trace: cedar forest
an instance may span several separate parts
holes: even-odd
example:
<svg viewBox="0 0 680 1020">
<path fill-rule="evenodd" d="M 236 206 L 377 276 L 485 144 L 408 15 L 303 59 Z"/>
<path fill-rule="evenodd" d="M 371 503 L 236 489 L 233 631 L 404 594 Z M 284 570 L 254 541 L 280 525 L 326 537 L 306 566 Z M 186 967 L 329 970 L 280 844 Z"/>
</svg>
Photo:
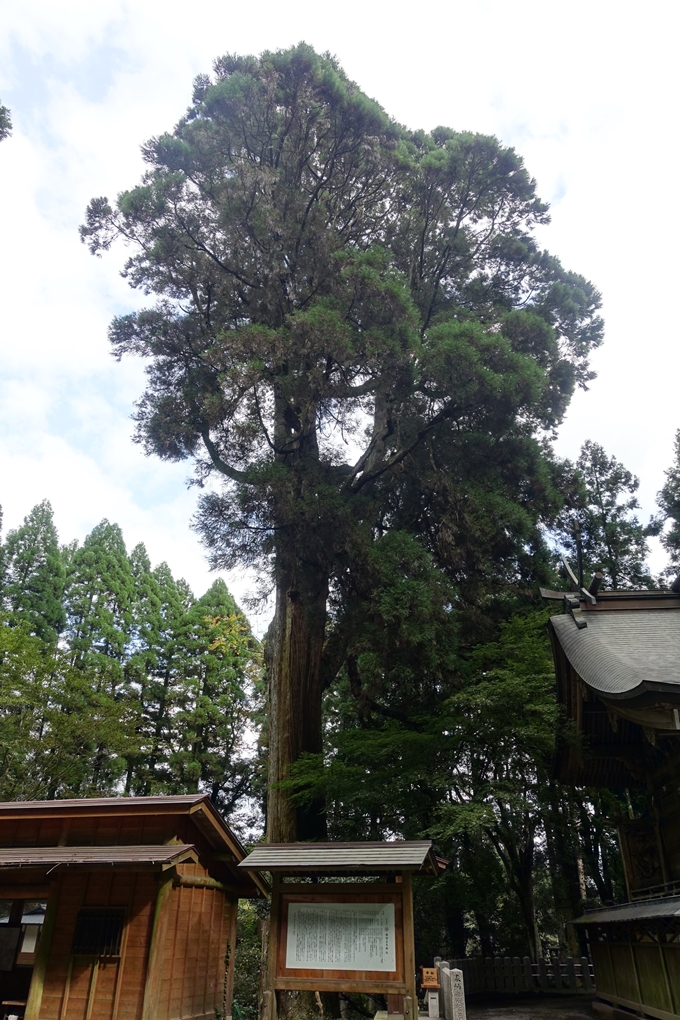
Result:
<svg viewBox="0 0 680 1020">
<path fill-rule="evenodd" d="M 274 620 L 261 644 L 221 579 L 199 598 L 163 564 L 153 567 L 142 544 L 128 552 L 120 528 L 104 519 L 82 543 L 60 544 L 49 502 L 39 504 L 3 540 L 0 555 L 0 798 L 13 799 L 204 791 L 246 839 L 336 839 L 429 838 L 452 865 L 440 880 L 416 887 L 418 957 L 504 954 L 537 956 L 552 948 L 581 953 L 564 923 L 588 905 L 613 902 L 624 894 L 615 825 L 637 809 L 630 792 L 563 788 L 550 775 L 558 717 L 552 663 L 539 585 L 567 590 L 558 554 L 575 559 L 574 525 L 580 526 L 586 575 L 601 570 L 607 588 L 663 587 L 680 570 L 680 432 L 655 516 L 646 526 L 636 517 L 638 480 L 594 441 L 586 442 L 576 463 L 557 458 L 551 445 L 575 388 L 592 379 L 587 360 L 604 335 L 597 289 L 538 246 L 533 228 L 550 220 L 520 156 L 494 138 L 450 130 L 410 131 L 395 123 L 347 77 L 334 59 L 302 45 L 256 58 L 225 56 L 195 81 L 192 104 L 173 132 L 150 140 L 142 149 L 149 169 L 137 188 L 91 202 L 80 234 L 96 255 L 120 240 L 129 246 L 126 278 L 157 302 L 110 325 L 114 354 L 146 359 L 148 387 L 136 406 L 137 439 L 151 455 L 193 462 L 200 494 L 194 523 L 215 569 L 249 566 L 260 580 L 254 598 L 274 600 Z M 659 534 L 670 564 L 656 579 L 646 570 L 647 537 Z M 9 112 L 0 106 L 0 139 L 11 132 Z"/>
</svg>

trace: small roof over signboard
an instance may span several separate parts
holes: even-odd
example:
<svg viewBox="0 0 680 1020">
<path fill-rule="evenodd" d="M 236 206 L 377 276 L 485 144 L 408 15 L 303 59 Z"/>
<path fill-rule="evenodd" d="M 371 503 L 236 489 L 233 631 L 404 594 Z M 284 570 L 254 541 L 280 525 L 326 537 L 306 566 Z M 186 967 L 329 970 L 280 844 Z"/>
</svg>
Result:
<svg viewBox="0 0 680 1020">
<path fill-rule="evenodd" d="M 381 841 L 377 842 L 277 843 L 259 845 L 239 864 L 240 868 L 292 874 L 344 874 L 374 874 L 406 871 L 427 873 L 438 876 L 446 867 L 446 862 L 433 853 L 431 841 Z"/>
</svg>

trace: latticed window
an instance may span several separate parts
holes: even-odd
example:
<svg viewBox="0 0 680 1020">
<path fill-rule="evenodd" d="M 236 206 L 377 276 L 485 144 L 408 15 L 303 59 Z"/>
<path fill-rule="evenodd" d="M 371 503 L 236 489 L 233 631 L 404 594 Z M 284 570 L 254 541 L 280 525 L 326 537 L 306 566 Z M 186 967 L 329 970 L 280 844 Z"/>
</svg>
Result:
<svg viewBox="0 0 680 1020">
<path fill-rule="evenodd" d="M 74 937 L 72 953 L 78 955 L 119 956 L 124 917 L 123 911 L 101 910 L 81 910 L 78 915 Z"/>
</svg>

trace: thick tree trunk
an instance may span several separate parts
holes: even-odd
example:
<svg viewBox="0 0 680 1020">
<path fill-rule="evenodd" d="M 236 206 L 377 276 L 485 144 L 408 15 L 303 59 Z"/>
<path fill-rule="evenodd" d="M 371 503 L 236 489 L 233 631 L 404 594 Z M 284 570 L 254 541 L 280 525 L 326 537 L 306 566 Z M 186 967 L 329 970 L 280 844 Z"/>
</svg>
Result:
<svg viewBox="0 0 680 1020">
<path fill-rule="evenodd" d="M 503 864 L 509 884 L 518 898 L 523 920 L 526 928 L 530 957 L 535 962 L 540 956 L 541 948 L 535 909 L 533 876 L 535 853 L 535 831 L 533 825 L 525 819 L 524 832 L 518 840 L 513 833 L 513 824 L 509 821 L 496 831 L 487 830 Z M 502 805 L 498 804 L 501 815 L 507 814 Z"/>
<path fill-rule="evenodd" d="M 556 916 L 558 924 L 558 935 L 560 950 L 564 955 L 580 956 L 584 954 L 575 929 L 569 922 L 581 912 L 577 854 L 574 844 L 574 827 L 569 818 L 569 804 L 560 794 L 553 781 L 549 781 L 548 786 L 550 812 L 544 820 L 549 868 Z"/>
<path fill-rule="evenodd" d="M 529 876 L 523 876 L 522 887 L 519 896 L 522 914 L 526 929 L 531 960 L 535 962 L 541 956 L 541 946 L 535 910 L 533 879 Z"/>
<path fill-rule="evenodd" d="M 327 609 L 328 577 L 324 570 L 310 564 L 304 548 L 285 548 L 286 538 L 281 538 L 277 551 L 276 612 L 267 636 L 269 648 L 269 774 L 267 810 L 267 842 L 278 842 L 324 839 L 327 834 L 322 802 L 295 807 L 290 791 L 278 785 L 289 777 L 291 766 L 305 753 L 322 753 L 322 696 L 321 667 Z"/>
</svg>

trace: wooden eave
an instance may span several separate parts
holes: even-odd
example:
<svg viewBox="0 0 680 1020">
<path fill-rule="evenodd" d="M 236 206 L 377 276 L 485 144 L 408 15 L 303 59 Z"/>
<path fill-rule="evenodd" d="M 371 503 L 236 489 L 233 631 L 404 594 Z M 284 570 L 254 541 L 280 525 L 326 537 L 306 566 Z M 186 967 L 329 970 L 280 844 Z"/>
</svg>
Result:
<svg viewBox="0 0 680 1020">
<path fill-rule="evenodd" d="M 23 847 L 0 848 L 0 874 L 4 868 L 14 870 L 28 867 L 119 866 L 167 868 L 188 862 L 197 863 L 199 859 L 196 847 L 191 844 L 175 844 L 171 845 L 149 846 L 136 845 Z"/>
<path fill-rule="evenodd" d="M 0 803 L 0 820 L 91 818 L 131 816 L 189 817 L 216 853 L 209 858 L 219 863 L 220 868 L 228 870 L 231 881 L 236 884 L 238 895 L 245 897 L 269 896 L 269 887 L 264 877 L 255 871 L 250 871 L 248 877 L 235 869 L 246 854 L 246 850 L 218 813 L 206 794 L 142 797 L 85 798 L 50 801 L 25 801 Z M 126 849 L 135 849 L 134 845 Z"/>
</svg>

